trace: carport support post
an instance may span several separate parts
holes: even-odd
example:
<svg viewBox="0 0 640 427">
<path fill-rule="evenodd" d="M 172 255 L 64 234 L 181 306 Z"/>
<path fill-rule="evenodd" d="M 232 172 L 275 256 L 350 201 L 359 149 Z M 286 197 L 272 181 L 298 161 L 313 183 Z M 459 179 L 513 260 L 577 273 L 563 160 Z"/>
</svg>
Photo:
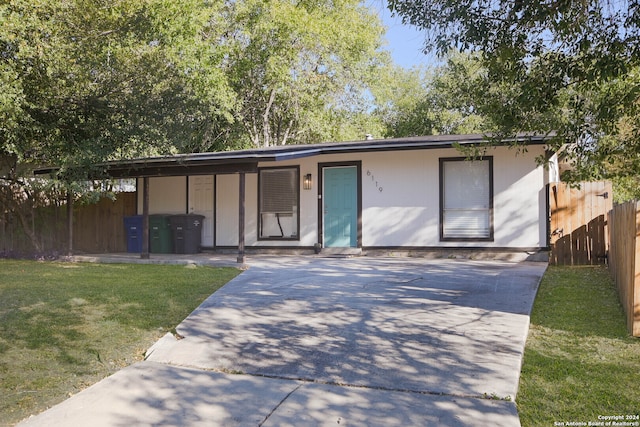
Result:
<svg viewBox="0 0 640 427">
<path fill-rule="evenodd" d="M 144 176 L 143 181 L 143 218 L 142 225 L 143 229 L 142 232 L 141 259 L 150 259 L 149 248 L 149 178 Z"/>
<path fill-rule="evenodd" d="M 245 179 L 245 173 L 241 172 L 239 175 L 239 210 L 238 243 L 238 250 L 237 263 L 244 263 L 245 247 Z"/>
</svg>

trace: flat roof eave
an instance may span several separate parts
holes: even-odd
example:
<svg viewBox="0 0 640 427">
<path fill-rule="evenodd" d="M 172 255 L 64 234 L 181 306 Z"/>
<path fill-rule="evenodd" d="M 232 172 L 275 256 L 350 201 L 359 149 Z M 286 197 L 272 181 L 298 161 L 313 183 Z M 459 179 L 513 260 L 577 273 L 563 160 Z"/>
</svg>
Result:
<svg viewBox="0 0 640 427">
<path fill-rule="evenodd" d="M 428 136 L 311 144 L 275 146 L 263 148 L 233 151 L 184 154 L 112 161 L 95 165 L 97 175 L 102 174 L 115 178 L 195 175 L 241 173 L 257 173 L 258 162 L 275 162 L 329 154 L 376 152 L 452 148 L 455 144 L 472 145 L 486 142 L 491 136 L 480 134 L 469 135 L 436 135 Z M 526 144 L 545 144 L 549 137 L 542 135 L 522 135 L 503 140 L 503 144 L 521 141 Z M 60 169 L 56 167 L 39 168 L 34 173 L 40 175 L 50 174 Z"/>
</svg>

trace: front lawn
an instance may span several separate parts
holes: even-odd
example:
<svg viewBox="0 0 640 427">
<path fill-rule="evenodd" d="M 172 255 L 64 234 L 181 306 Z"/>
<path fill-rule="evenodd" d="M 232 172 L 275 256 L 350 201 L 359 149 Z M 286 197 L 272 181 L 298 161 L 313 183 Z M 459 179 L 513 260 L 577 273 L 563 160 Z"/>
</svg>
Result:
<svg viewBox="0 0 640 427">
<path fill-rule="evenodd" d="M 526 346 L 517 401 L 522 426 L 596 425 L 616 422 L 631 423 L 618 425 L 640 425 L 637 417 L 640 411 L 640 339 L 634 338 L 627 333 L 624 316 L 612 281 L 606 267 L 549 267 L 542 280 L 531 318 L 531 326 Z M 604 417 L 624 417 L 618 420 Z"/>
<path fill-rule="evenodd" d="M 166 265 L 92 264 L 0 260 L 0 425 L 12 425 L 31 414 L 37 413 L 61 401 L 120 369 L 142 359 L 145 351 L 160 337 L 174 328 L 207 297 L 238 274 L 237 269 Z"/>
</svg>

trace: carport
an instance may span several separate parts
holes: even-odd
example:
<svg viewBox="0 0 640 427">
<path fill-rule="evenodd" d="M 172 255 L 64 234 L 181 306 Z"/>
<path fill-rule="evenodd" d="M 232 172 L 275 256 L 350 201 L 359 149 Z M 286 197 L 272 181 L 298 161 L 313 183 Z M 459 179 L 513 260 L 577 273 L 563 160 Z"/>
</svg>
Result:
<svg viewBox="0 0 640 427">
<path fill-rule="evenodd" d="M 358 142 L 314 145 L 280 146 L 224 152 L 193 153 L 104 162 L 96 165 L 92 168 L 92 175 L 95 179 L 116 178 L 143 178 L 142 191 L 142 225 L 143 229 L 141 259 L 150 259 L 149 236 L 149 178 L 160 177 L 237 174 L 239 178 L 238 195 L 238 244 L 237 263 L 245 263 L 245 223 L 246 173 L 258 173 L 258 162 L 274 162 L 317 155 L 344 152 L 359 152 L 375 146 L 387 147 L 388 142 L 382 141 L 370 141 L 365 145 Z M 67 223 L 69 255 L 73 253 L 73 194 L 69 193 L 67 197 Z M 35 170 L 34 175 L 52 175 L 60 171 L 59 167 L 43 167 Z M 421 147 L 426 143 L 410 141 L 400 145 L 409 148 Z M 444 142 L 439 144 L 450 145 L 450 142 Z"/>
<path fill-rule="evenodd" d="M 178 157 L 169 157 L 157 159 L 148 159 L 137 162 L 117 163 L 107 165 L 105 171 L 111 178 L 143 178 L 142 200 L 143 199 L 142 207 L 143 230 L 141 258 L 150 258 L 149 241 L 149 177 L 155 177 L 235 174 L 239 174 L 238 203 L 238 248 L 237 263 L 244 263 L 245 251 L 245 232 L 244 228 L 245 220 L 245 174 L 257 172 L 258 161 L 243 161 L 232 159 L 210 158 L 219 156 L 204 156 L 191 155 Z"/>
<path fill-rule="evenodd" d="M 107 162 L 95 166 L 93 174 L 97 179 L 112 178 L 142 178 L 142 207 L 143 229 L 141 259 L 150 259 L 149 236 L 149 177 L 160 177 L 236 174 L 239 178 L 238 197 L 238 246 L 237 263 L 243 263 L 245 259 L 245 197 L 246 193 L 245 174 L 250 173 L 256 173 L 258 169 L 258 162 L 264 162 L 281 160 L 292 155 L 291 150 L 283 150 L 276 148 L 269 149 L 228 152 L 200 153 L 157 157 Z M 69 194 L 67 198 L 67 220 L 69 247 L 72 253 L 73 231 L 73 195 Z M 34 173 L 38 175 L 50 175 L 58 171 L 57 167 L 38 168 Z"/>
</svg>

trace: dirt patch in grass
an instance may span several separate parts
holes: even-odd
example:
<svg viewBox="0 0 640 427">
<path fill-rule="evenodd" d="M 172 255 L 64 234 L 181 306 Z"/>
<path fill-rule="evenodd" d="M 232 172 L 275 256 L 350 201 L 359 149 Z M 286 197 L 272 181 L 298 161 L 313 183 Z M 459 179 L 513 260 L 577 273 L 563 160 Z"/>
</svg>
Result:
<svg viewBox="0 0 640 427">
<path fill-rule="evenodd" d="M 77 264 L 12 260 L 0 260 L 0 426 L 9 426 L 32 414 L 38 413 L 76 393 L 122 368 L 142 359 L 145 351 L 159 338 L 178 324 L 205 299 L 239 273 L 237 269 L 204 267 L 190 268 L 169 265 Z"/>
<path fill-rule="evenodd" d="M 517 402 L 522 427 L 533 426 L 576 425 L 603 422 L 602 417 L 620 415 L 629 419 L 624 422 L 638 422 L 637 416 L 640 410 L 640 340 L 632 337 L 627 333 L 624 316 L 608 271 L 605 267 L 549 267 L 541 283 L 532 314 L 530 330 L 526 346 Z"/>
</svg>

